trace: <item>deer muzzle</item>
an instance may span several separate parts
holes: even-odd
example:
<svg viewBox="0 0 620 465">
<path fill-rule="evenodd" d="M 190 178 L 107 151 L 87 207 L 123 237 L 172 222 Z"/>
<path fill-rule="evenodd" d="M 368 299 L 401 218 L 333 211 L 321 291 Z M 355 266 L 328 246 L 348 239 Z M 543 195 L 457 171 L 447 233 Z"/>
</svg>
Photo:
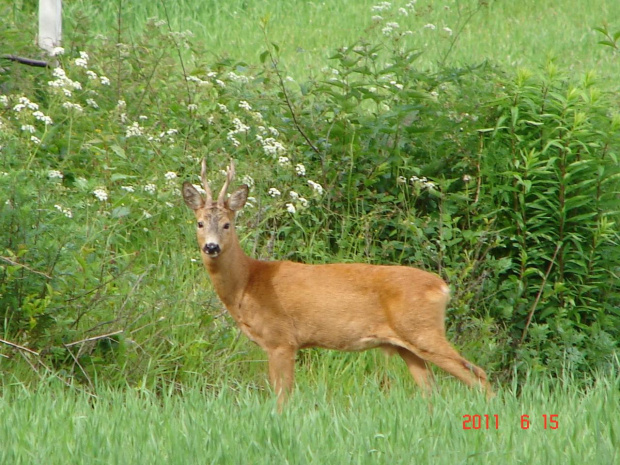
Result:
<svg viewBox="0 0 620 465">
<path fill-rule="evenodd" d="M 205 244 L 203 248 L 203 252 L 208 255 L 212 257 L 214 257 L 218 255 L 221 251 L 220 245 L 212 242 L 208 242 L 210 243 Z"/>
</svg>

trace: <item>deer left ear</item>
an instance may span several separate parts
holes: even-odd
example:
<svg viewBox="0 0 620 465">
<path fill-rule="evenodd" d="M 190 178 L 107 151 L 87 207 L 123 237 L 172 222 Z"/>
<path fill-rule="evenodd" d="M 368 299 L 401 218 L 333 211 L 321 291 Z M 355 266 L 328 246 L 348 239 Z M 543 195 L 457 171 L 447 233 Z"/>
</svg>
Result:
<svg viewBox="0 0 620 465">
<path fill-rule="evenodd" d="M 238 211 L 242 209 L 246 202 L 248 197 L 249 189 L 247 185 L 243 185 L 231 194 L 227 201 L 228 208 L 233 211 Z"/>
</svg>

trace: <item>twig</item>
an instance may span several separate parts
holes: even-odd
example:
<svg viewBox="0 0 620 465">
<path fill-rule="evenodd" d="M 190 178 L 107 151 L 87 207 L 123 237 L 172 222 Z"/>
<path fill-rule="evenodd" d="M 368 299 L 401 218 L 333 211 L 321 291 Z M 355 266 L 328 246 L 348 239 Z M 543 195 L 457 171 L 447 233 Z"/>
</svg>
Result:
<svg viewBox="0 0 620 465">
<path fill-rule="evenodd" d="M 0 260 L 2 260 L 12 265 L 21 267 L 31 272 L 42 276 L 47 278 L 48 279 L 52 279 L 52 277 L 51 276 L 47 274 L 33 269 L 29 267 L 28 266 L 12 260 L 9 258 L 4 256 L 0 256 Z"/>
<path fill-rule="evenodd" d="M 268 49 L 269 57 L 276 75 L 278 78 L 285 102 L 290 112 L 295 127 L 313 151 L 320 155 L 321 153 L 304 131 L 299 121 L 298 120 L 291 101 L 290 100 L 285 84 L 279 69 L 278 68 L 278 62 L 275 58 L 268 44 Z M 266 30 L 262 29 L 265 36 L 265 41 L 268 42 Z"/>
<path fill-rule="evenodd" d="M 28 348 L 23 346 L 21 346 L 15 343 L 1 339 L 0 338 L 0 343 L 2 343 L 10 346 L 19 350 L 27 352 L 37 356 L 39 356 L 39 353 Z"/>
<path fill-rule="evenodd" d="M 75 345 L 87 342 L 95 341 L 101 339 L 108 338 L 110 337 L 124 332 L 124 330 L 118 330 L 111 333 L 95 336 L 77 341 L 67 344 L 62 344 L 66 347 L 71 347 Z"/>
<path fill-rule="evenodd" d="M 532 319 L 533 315 L 542 295 L 546 283 L 556 258 L 559 251 L 562 246 L 562 242 L 559 242 L 557 245 L 546 272 L 538 293 L 534 302 L 529 312 L 519 345 L 523 344 L 524 341 L 527 334 L 527 331 Z"/>
</svg>

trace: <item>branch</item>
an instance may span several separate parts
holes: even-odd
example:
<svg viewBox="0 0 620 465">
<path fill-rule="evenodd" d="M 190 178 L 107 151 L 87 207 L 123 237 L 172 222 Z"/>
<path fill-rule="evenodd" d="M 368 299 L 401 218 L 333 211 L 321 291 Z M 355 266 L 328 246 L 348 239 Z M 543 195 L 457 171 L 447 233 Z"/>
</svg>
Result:
<svg viewBox="0 0 620 465">
<path fill-rule="evenodd" d="M 540 288 L 535 300 L 529 312 L 519 345 L 522 345 L 525 339 L 530 324 L 534 313 L 542 295 L 546 283 L 558 253 L 562 246 L 562 242 L 559 242 L 556 247 L 555 251 L 552 257 Z"/>
<path fill-rule="evenodd" d="M 51 279 L 53 278 L 49 275 L 45 273 L 38 271 L 34 270 L 26 265 L 22 264 L 4 256 L 0 256 L 0 260 L 2 260 L 10 264 L 10 265 L 17 266 L 24 268 L 29 271 L 47 278 L 47 279 Z"/>
<path fill-rule="evenodd" d="M 19 344 L 14 343 L 1 339 L 0 338 L 0 343 L 2 343 L 17 349 L 23 351 L 30 353 L 34 355 L 39 356 L 39 353 L 23 346 L 17 345 Z"/>
<path fill-rule="evenodd" d="M 111 333 L 95 336 L 67 344 L 62 344 L 66 347 L 70 347 L 79 344 L 87 342 L 95 341 L 101 339 L 108 338 L 110 337 L 124 332 L 124 330 L 118 330 Z"/>
</svg>

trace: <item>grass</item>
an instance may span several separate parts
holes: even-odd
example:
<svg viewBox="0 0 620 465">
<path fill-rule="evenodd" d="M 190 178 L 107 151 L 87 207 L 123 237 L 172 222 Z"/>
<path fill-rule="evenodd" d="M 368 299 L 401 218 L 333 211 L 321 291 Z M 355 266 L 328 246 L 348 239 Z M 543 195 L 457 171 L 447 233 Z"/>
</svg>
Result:
<svg viewBox="0 0 620 465">
<path fill-rule="evenodd" d="M 615 440 L 620 436 L 620 378 L 610 376 L 600 379 L 588 389 L 578 389 L 573 382 L 551 381 L 543 377 L 501 390 L 497 398 L 487 402 L 481 394 L 467 390 L 453 380 L 441 382 L 439 394 L 434 395 L 432 411 L 419 395 L 411 395 L 411 386 L 397 381 L 388 388 L 371 381 L 350 392 L 335 379 L 327 386 L 307 382 L 303 377 L 294 396 L 281 415 L 277 413 L 272 397 L 248 388 L 233 389 L 230 385 L 213 390 L 202 389 L 197 385 L 184 387 L 180 395 L 173 388 L 158 395 L 146 390 L 121 390 L 99 389 L 95 398 L 76 389 L 67 389 L 53 383 L 33 392 L 18 385 L 6 386 L 0 400 L 0 463 L 23 464 L 103 463 L 108 464 L 142 463 L 163 464 L 291 463 L 296 464 L 430 463 L 443 464 L 468 463 L 484 464 L 507 463 L 615 464 L 620 460 Z M 481 429 L 464 430 L 464 415 L 486 415 L 492 418 L 488 430 L 483 420 Z M 557 429 L 545 428 L 544 416 L 557 415 Z M 522 428 L 522 415 L 529 415 L 529 429 Z"/>
<path fill-rule="evenodd" d="M 129 43 L 136 41 L 148 18 L 168 19 L 173 30 L 190 30 L 211 55 L 206 59 L 222 55 L 257 65 L 259 54 L 266 48 L 260 23 L 267 22 L 268 38 L 280 46 L 282 58 L 290 73 L 298 79 L 314 76 L 325 64 L 335 48 L 353 43 L 368 34 L 372 14 L 382 14 L 386 21 L 397 21 L 403 29 L 413 30 L 412 43 L 426 51 L 420 64 L 432 68 L 444 55 L 458 34 L 458 40 L 450 55 L 452 63 L 464 65 L 490 60 L 509 67 L 537 67 L 552 59 L 560 66 L 572 69 L 577 73 L 595 69 L 605 79 L 620 75 L 620 60 L 609 48 L 596 45 L 603 37 L 592 28 L 609 22 L 611 31 L 619 30 L 620 3 L 614 0 L 570 1 L 563 0 L 510 2 L 505 0 L 482 2 L 475 0 L 418 0 L 415 13 L 405 17 L 398 14 L 397 8 L 406 5 L 406 1 L 392 1 L 393 8 L 387 12 L 372 12 L 371 7 L 381 2 L 371 0 L 310 2 L 268 0 L 260 1 L 232 0 L 224 3 L 212 0 L 199 2 L 179 1 L 172 8 L 162 1 L 94 2 L 78 0 L 64 5 L 65 43 L 82 47 L 85 36 L 97 34 L 117 40 L 120 4 L 121 41 Z M 33 37 L 36 33 L 36 23 L 30 21 L 15 7 L 6 12 L 21 29 L 29 28 Z M 455 31 L 451 37 L 443 32 L 445 26 Z M 428 23 L 438 26 L 434 31 L 423 28 Z M 477 10 L 479 3 L 486 5 Z"/>
</svg>

